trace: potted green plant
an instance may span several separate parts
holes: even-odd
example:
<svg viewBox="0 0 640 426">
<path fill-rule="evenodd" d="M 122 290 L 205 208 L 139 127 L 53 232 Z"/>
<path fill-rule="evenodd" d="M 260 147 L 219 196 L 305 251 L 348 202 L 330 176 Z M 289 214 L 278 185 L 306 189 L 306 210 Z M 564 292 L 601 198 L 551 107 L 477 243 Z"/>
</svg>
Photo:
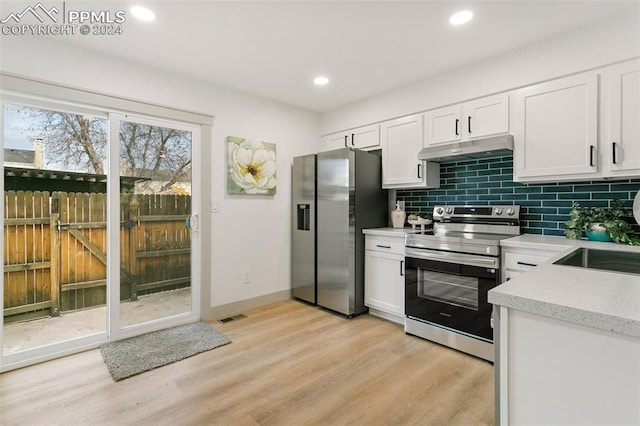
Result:
<svg viewBox="0 0 640 426">
<path fill-rule="evenodd" d="M 640 245 L 640 238 L 634 235 L 632 227 L 624 218 L 630 216 L 630 212 L 624 208 L 620 201 L 616 200 L 612 208 L 590 207 L 582 207 L 577 203 L 573 203 L 569 216 L 569 220 L 565 224 L 565 237 L 570 238 L 577 239 L 582 237 L 583 233 L 591 240 L 598 241 L 612 241 L 617 243 L 633 245 Z"/>
</svg>

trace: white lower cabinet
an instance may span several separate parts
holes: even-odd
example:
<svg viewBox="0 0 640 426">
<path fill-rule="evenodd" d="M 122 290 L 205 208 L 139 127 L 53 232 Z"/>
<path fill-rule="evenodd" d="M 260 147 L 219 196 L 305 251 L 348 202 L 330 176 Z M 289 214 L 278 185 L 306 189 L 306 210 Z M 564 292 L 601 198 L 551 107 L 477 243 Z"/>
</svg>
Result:
<svg viewBox="0 0 640 426">
<path fill-rule="evenodd" d="M 548 249 L 514 248 L 515 247 L 502 247 L 502 274 L 501 281 L 506 282 L 518 275 L 527 271 L 535 267 L 549 259 L 561 251 L 567 248 L 563 246 L 549 246 Z"/>
<path fill-rule="evenodd" d="M 404 235 L 395 236 L 388 236 L 366 235 L 365 265 L 365 305 L 369 307 L 371 314 L 382 317 L 400 324 L 404 324 L 404 266 Z"/>
<path fill-rule="evenodd" d="M 496 306 L 499 310 L 499 353 L 494 367 L 498 372 L 498 392 L 499 408 L 496 414 L 496 424 L 511 425 L 640 425 L 640 340 L 636 337 L 620 334 L 500 306 Z"/>
</svg>

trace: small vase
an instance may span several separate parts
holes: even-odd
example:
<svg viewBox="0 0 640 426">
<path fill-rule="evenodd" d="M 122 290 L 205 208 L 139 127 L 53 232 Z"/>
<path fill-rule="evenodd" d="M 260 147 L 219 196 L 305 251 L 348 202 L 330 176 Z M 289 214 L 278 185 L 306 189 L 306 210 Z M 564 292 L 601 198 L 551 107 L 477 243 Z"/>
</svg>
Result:
<svg viewBox="0 0 640 426">
<path fill-rule="evenodd" d="M 393 228 L 404 228 L 405 221 L 406 217 L 406 213 L 400 208 L 400 203 L 398 200 L 396 203 L 396 209 L 391 212 L 391 215 Z"/>
<path fill-rule="evenodd" d="M 612 240 L 605 226 L 601 223 L 592 223 L 588 225 L 588 228 L 585 233 L 588 239 L 592 241 L 607 242 L 613 241 Z"/>
</svg>

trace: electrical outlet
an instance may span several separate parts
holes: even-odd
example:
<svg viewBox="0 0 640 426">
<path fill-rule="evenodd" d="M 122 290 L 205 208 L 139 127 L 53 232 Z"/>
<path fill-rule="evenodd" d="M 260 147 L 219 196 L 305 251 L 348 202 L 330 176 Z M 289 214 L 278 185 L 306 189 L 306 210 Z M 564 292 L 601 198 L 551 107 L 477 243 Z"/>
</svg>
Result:
<svg viewBox="0 0 640 426">
<path fill-rule="evenodd" d="M 245 284 L 249 284 L 251 281 L 251 272 L 249 271 L 243 271 L 241 275 L 242 277 L 242 283 Z"/>
</svg>

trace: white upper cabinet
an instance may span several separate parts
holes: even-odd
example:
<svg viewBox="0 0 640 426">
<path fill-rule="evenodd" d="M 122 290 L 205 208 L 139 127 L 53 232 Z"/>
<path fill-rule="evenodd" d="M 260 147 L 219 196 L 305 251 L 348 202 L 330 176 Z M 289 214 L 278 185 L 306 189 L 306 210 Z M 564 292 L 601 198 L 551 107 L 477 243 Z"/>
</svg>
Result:
<svg viewBox="0 0 640 426">
<path fill-rule="evenodd" d="M 380 139 L 382 151 L 382 188 L 438 188 L 440 184 L 439 169 L 439 163 L 427 163 L 417 159 L 418 154 L 423 146 L 423 117 L 421 113 L 381 123 L 380 128 Z"/>
<path fill-rule="evenodd" d="M 509 132 L 509 95 L 504 93 L 430 111 L 425 113 L 426 125 L 426 135 L 425 146 L 462 141 L 473 139 L 479 139 L 490 136 Z"/>
<path fill-rule="evenodd" d="M 331 134 L 323 138 L 324 143 L 323 144 L 324 150 L 330 150 L 345 147 L 355 148 L 365 150 L 372 150 L 380 148 L 380 128 L 378 124 L 365 126 L 348 131 Z"/>
<path fill-rule="evenodd" d="M 459 104 L 454 106 L 442 108 L 425 113 L 426 129 L 426 133 L 425 146 L 451 142 L 456 142 L 462 139 L 460 127 L 461 109 Z"/>
<path fill-rule="evenodd" d="M 348 146 L 348 142 L 349 136 L 346 132 L 337 133 L 328 135 L 323 137 L 323 141 L 322 148 L 323 151 L 328 151 L 341 148 Z"/>
<path fill-rule="evenodd" d="M 465 135 L 467 139 L 476 139 L 509 132 L 509 94 L 504 93 L 467 102 L 463 104 L 463 119 L 467 121 L 463 123 L 463 130 L 466 130 Z"/>
<path fill-rule="evenodd" d="M 606 106 L 604 110 L 605 128 L 605 135 L 602 146 L 604 152 L 605 176 L 640 176 L 640 59 L 608 67 L 605 71 L 605 94 Z"/>
<path fill-rule="evenodd" d="M 522 182 L 545 182 L 635 177 L 640 176 L 640 60 L 636 59 L 600 69 L 520 89 L 514 92 L 514 180 Z"/>
<path fill-rule="evenodd" d="M 600 153 L 598 147 L 598 84 L 599 76 L 597 72 L 589 72 L 528 87 L 515 91 L 514 98 L 515 119 L 514 126 L 514 180 L 525 182 L 555 181 L 579 178 L 587 178 L 597 176 Z"/>
<path fill-rule="evenodd" d="M 350 143 L 352 148 L 356 148 L 365 150 L 370 149 L 376 149 L 380 148 L 380 128 L 378 124 L 372 125 L 358 128 L 354 129 L 350 132 Z"/>
</svg>

